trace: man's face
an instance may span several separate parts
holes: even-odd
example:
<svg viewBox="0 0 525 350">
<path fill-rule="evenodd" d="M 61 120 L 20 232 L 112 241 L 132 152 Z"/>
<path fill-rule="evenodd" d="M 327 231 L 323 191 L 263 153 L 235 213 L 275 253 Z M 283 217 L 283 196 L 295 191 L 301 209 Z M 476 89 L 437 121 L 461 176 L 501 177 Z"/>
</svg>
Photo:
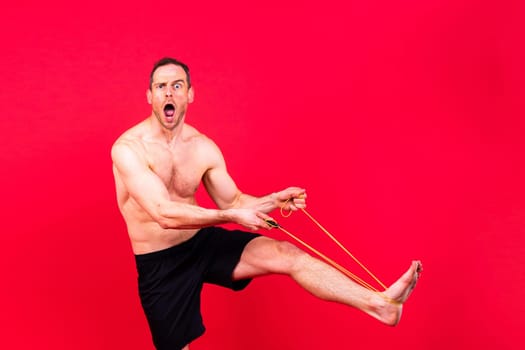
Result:
<svg viewBox="0 0 525 350">
<path fill-rule="evenodd" d="M 188 104 L 193 102 L 193 90 L 188 86 L 186 74 L 182 67 L 171 64 L 159 67 L 153 74 L 153 82 L 150 90 L 147 91 L 147 95 L 148 103 L 152 105 L 152 112 L 163 127 L 169 130 L 173 130 L 176 127 L 183 121 L 187 108 Z"/>
</svg>

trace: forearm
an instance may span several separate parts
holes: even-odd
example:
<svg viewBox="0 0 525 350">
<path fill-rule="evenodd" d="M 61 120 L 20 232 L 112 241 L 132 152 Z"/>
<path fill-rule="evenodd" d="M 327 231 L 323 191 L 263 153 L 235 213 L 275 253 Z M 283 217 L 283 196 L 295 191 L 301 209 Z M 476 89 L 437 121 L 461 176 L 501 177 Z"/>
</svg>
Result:
<svg viewBox="0 0 525 350">
<path fill-rule="evenodd" d="M 222 224 L 230 222 L 236 222 L 234 213 L 228 209 L 223 210 L 219 209 L 209 209 L 189 204 L 179 203 L 170 201 L 160 205 L 155 219 L 163 228 L 180 229 L 196 229 L 209 226 Z"/>
<path fill-rule="evenodd" d="M 256 197 L 245 194 L 240 194 L 237 199 L 235 207 L 238 208 L 251 208 L 267 214 L 276 209 L 282 208 L 287 211 L 293 211 L 306 207 L 306 193 L 304 189 L 296 187 L 287 187 L 289 188 L 260 197 Z"/>
<path fill-rule="evenodd" d="M 276 194 L 272 193 L 261 197 L 257 197 L 242 193 L 238 199 L 238 203 L 236 207 L 241 208 L 247 208 L 254 209 L 261 212 L 268 213 L 274 210 L 278 207 L 278 203 Z"/>
</svg>

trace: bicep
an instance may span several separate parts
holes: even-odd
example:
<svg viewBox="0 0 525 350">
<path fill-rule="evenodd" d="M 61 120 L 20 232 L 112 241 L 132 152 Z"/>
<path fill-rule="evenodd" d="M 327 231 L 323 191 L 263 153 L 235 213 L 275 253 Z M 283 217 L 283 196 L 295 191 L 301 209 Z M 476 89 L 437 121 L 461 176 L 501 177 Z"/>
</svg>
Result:
<svg viewBox="0 0 525 350">
<path fill-rule="evenodd" d="M 216 155 L 211 167 L 206 171 L 203 177 L 203 184 L 212 199 L 220 209 L 224 209 L 236 207 L 238 204 L 241 194 L 234 181 L 228 172 L 226 166 L 224 159 L 221 153 L 217 149 Z"/>
<path fill-rule="evenodd" d="M 162 181 L 149 167 L 146 160 L 141 158 L 140 154 L 127 145 L 115 145 L 112 150 L 112 158 L 119 178 L 125 187 L 130 196 L 149 214 L 156 219 L 159 215 L 159 210 L 163 204 L 169 201 L 169 193 Z"/>
</svg>

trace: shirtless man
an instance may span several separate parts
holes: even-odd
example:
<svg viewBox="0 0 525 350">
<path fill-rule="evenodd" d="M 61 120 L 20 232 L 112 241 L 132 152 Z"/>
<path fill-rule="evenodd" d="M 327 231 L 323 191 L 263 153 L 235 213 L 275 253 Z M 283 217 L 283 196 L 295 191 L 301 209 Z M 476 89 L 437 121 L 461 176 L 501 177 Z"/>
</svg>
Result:
<svg viewBox="0 0 525 350">
<path fill-rule="evenodd" d="M 165 58 L 156 63 L 151 73 L 147 99 L 153 108 L 150 116 L 121 135 L 112 147 L 113 170 L 115 179 L 118 205 L 126 223 L 137 266 L 140 298 L 151 330 L 153 341 L 157 349 L 189 349 L 189 343 L 204 333 L 204 327 L 200 313 L 200 294 L 203 283 L 215 283 L 237 291 L 244 288 L 252 278 L 269 274 L 284 274 L 289 276 L 307 291 L 320 298 L 348 305 L 364 312 L 388 325 L 395 325 L 399 322 L 403 304 L 409 296 L 417 281 L 421 267 L 420 262 L 414 261 L 406 272 L 382 294 L 363 288 L 332 267 L 312 257 L 288 242 L 275 240 L 250 232 L 224 230 L 216 225 L 227 223 L 236 223 L 252 231 L 271 228 L 265 220 L 272 219 L 267 215 L 276 208 L 295 210 L 306 207 L 306 194 L 304 188 L 292 187 L 260 197 L 251 196 L 240 191 L 228 173 L 222 154 L 214 142 L 185 122 L 188 105 L 193 102 L 194 94 L 188 67 L 183 63 L 171 58 Z M 218 209 L 201 208 L 196 202 L 195 194 L 201 181 Z"/>
</svg>

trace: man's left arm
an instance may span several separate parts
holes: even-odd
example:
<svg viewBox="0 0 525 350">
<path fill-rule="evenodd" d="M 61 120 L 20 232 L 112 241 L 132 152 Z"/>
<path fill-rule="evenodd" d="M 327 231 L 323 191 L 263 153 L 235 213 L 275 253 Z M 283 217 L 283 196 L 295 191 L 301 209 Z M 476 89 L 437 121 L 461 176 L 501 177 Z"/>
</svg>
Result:
<svg viewBox="0 0 525 350">
<path fill-rule="evenodd" d="M 306 192 L 304 189 L 297 187 L 287 187 L 289 188 L 260 197 L 255 197 L 244 193 L 240 195 L 239 206 L 247 208 L 255 208 L 263 212 L 268 213 L 276 209 L 282 208 L 283 210 L 290 211 L 295 211 L 306 206 Z"/>
<path fill-rule="evenodd" d="M 203 179 L 203 183 L 207 191 L 216 204 L 220 209 L 237 208 L 249 208 L 268 213 L 276 209 L 281 208 L 288 211 L 290 210 L 294 211 L 306 206 L 306 190 L 298 187 L 289 187 L 283 190 L 259 197 L 254 196 L 241 192 L 228 172 L 222 154 L 218 151 L 211 167 L 205 173 Z"/>
</svg>

